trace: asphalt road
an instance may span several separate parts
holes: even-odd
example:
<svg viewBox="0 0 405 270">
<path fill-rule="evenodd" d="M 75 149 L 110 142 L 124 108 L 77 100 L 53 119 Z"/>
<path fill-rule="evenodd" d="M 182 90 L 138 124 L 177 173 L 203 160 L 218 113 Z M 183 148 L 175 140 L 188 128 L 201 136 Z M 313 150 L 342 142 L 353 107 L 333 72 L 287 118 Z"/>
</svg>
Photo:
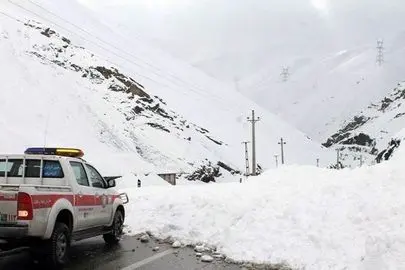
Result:
<svg viewBox="0 0 405 270">
<path fill-rule="evenodd" d="M 112 247 L 107 247 L 101 237 L 94 238 L 74 243 L 71 252 L 71 260 L 65 269 L 70 270 L 119 270 L 178 270 L 195 270 L 199 269 L 210 270 L 237 270 L 245 268 L 239 265 L 226 263 L 223 259 L 214 258 L 214 261 L 209 263 L 203 262 L 197 256 L 193 249 L 186 247 L 174 249 L 168 244 L 152 239 L 147 243 L 142 243 L 138 237 L 133 237 L 125 236 L 118 246 Z M 19 254 L 0 259 L 0 270 L 30 270 L 41 269 L 39 265 L 32 261 L 28 252 L 24 252 Z M 152 250 L 156 247 L 160 247 L 158 251 Z"/>
</svg>

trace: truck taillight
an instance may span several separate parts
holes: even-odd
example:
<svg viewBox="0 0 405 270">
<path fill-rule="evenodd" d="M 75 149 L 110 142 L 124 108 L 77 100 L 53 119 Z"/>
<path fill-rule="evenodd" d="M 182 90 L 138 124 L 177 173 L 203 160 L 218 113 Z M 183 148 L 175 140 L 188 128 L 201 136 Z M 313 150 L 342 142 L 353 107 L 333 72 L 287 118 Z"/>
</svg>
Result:
<svg viewBox="0 0 405 270">
<path fill-rule="evenodd" d="M 33 218 L 33 208 L 31 196 L 28 194 L 23 192 L 19 192 L 18 194 L 17 211 L 18 220 L 32 220 Z"/>
</svg>

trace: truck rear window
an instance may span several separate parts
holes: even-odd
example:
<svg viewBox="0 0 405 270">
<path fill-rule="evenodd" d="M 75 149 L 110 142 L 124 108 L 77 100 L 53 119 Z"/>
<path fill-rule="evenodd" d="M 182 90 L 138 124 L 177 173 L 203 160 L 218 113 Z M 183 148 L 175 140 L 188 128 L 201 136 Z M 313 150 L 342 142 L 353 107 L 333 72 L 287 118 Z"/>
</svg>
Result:
<svg viewBox="0 0 405 270">
<path fill-rule="evenodd" d="M 7 177 L 22 177 L 23 173 L 23 159 L 9 159 L 6 166 L 6 159 L 0 159 L 0 177 L 4 177 L 7 170 Z M 63 178 L 64 174 L 61 166 L 59 161 L 43 160 L 43 170 L 42 174 L 43 178 Z M 40 168 L 41 160 L 27 159 L 25 169 L 25 177 L 34 178 L 40 178 Z"/>
</svg>

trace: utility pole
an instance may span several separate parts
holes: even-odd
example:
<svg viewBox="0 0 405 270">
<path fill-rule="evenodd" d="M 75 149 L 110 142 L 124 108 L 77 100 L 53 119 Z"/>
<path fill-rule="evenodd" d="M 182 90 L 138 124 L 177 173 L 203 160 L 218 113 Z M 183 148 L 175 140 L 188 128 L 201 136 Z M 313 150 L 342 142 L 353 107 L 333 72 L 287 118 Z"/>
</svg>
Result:
<svg viewBox="0 0 405 270">
<path fill-rule="evenodd" d="M 384 41 L 382 40 L 377 40 L 377 53 L 376 62 L 381 66 L 384 62 Z"/>
<path fill-rule="evenodd" d="M 281 145 L 281 157 L 282 163 L 284 166 L 284 146 L 286 143 L 283 139 L 282 137 L 281 140 L 278 144 Z"/>
<path fill-rule="evenodd" d="M 278 155 L 274 155 L 276 164 L 276 168 L 278 168 Z"/>
<path fill-rule="evenodd" d="M 252 123 L 252 175 L 255 176 L 257 175 L 256 164 L 256 147 L 255 130 L 255 126 L 256 122 L 260 121 L 260 117 L 255 118 L 255 112 L 256 111 L 252 110 L 252 118 L 248 117 L 247 120 Z"/>
<path fill-rule="evenodd" d="M 340 159 L 340 150 L 338 149 L 336 149 L 337 153 L 337 167 L 339 167 Z"/>
<path fill-rule="evenodd" d="M 317 167 L 319 167 L 319 163 L 320 159 L 318 157 L 316 161 L 317 161 Z"/>
<path fill-rule="evenodd" d="M 286 82 L 289 78 L 290 75 L 289 71 L 289 67 L 283 67 L 283 70 L 281 74 L 282 77 L 284 82 Z"/>
<path fill-rule="evenodd" d="M 249 166 L 248 151 L 248 146 L 247 146 L 249 142 L 247 141 L 241 143 L 245 145 L 245 158 L 246 174 L 245 172 L 246 176 L 246 178 L 249 174 Z"/>
</svg>

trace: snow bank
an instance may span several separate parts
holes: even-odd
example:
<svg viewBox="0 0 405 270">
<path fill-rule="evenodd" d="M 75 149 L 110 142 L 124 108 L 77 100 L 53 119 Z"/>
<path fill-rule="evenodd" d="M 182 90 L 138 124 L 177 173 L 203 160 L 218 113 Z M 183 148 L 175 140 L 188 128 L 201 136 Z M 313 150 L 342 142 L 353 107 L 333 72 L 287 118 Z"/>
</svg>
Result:
<svg viewBox="0 0 405 270">
<path fill-rule="evenodd" d="M 307 167 L 288 167 L 267 172 L 261 176 L 244 183 L 228 183 L 212 185 L 157 187 L 127 190 L 132 202 L 127 207 L 129 214 L 126 222 L 131 228 L 132 234 L 148 230 L 159 237 L 172 237 L 189 244 L 205 243 L 217 247 L 218 251 L 235 260 L 274 263 L 288 263 L 291 267 L 311 269 L 405 269 L 405 199 L 403 195 L 405 188 L 405 169 L 403 165 L 404 147 L 401 148 L 389 162 L 371 167 L 339 171 Z"/>
<path fill-rule="evenodd" d="M 152 173 L 144 174 L 140 174 L 128 173 L 130 174 L 125 174 L 123 177 L 116 180 L 117 184 L 117 188 L 124 191 L 129 188 L 133 188 L 137 187 L 138 180 L 142 181 L 141 182 L 141 188 L 143 187 L 156 186 L 169 186 L 170 184 L 156 174 Z"/>
</svg>

